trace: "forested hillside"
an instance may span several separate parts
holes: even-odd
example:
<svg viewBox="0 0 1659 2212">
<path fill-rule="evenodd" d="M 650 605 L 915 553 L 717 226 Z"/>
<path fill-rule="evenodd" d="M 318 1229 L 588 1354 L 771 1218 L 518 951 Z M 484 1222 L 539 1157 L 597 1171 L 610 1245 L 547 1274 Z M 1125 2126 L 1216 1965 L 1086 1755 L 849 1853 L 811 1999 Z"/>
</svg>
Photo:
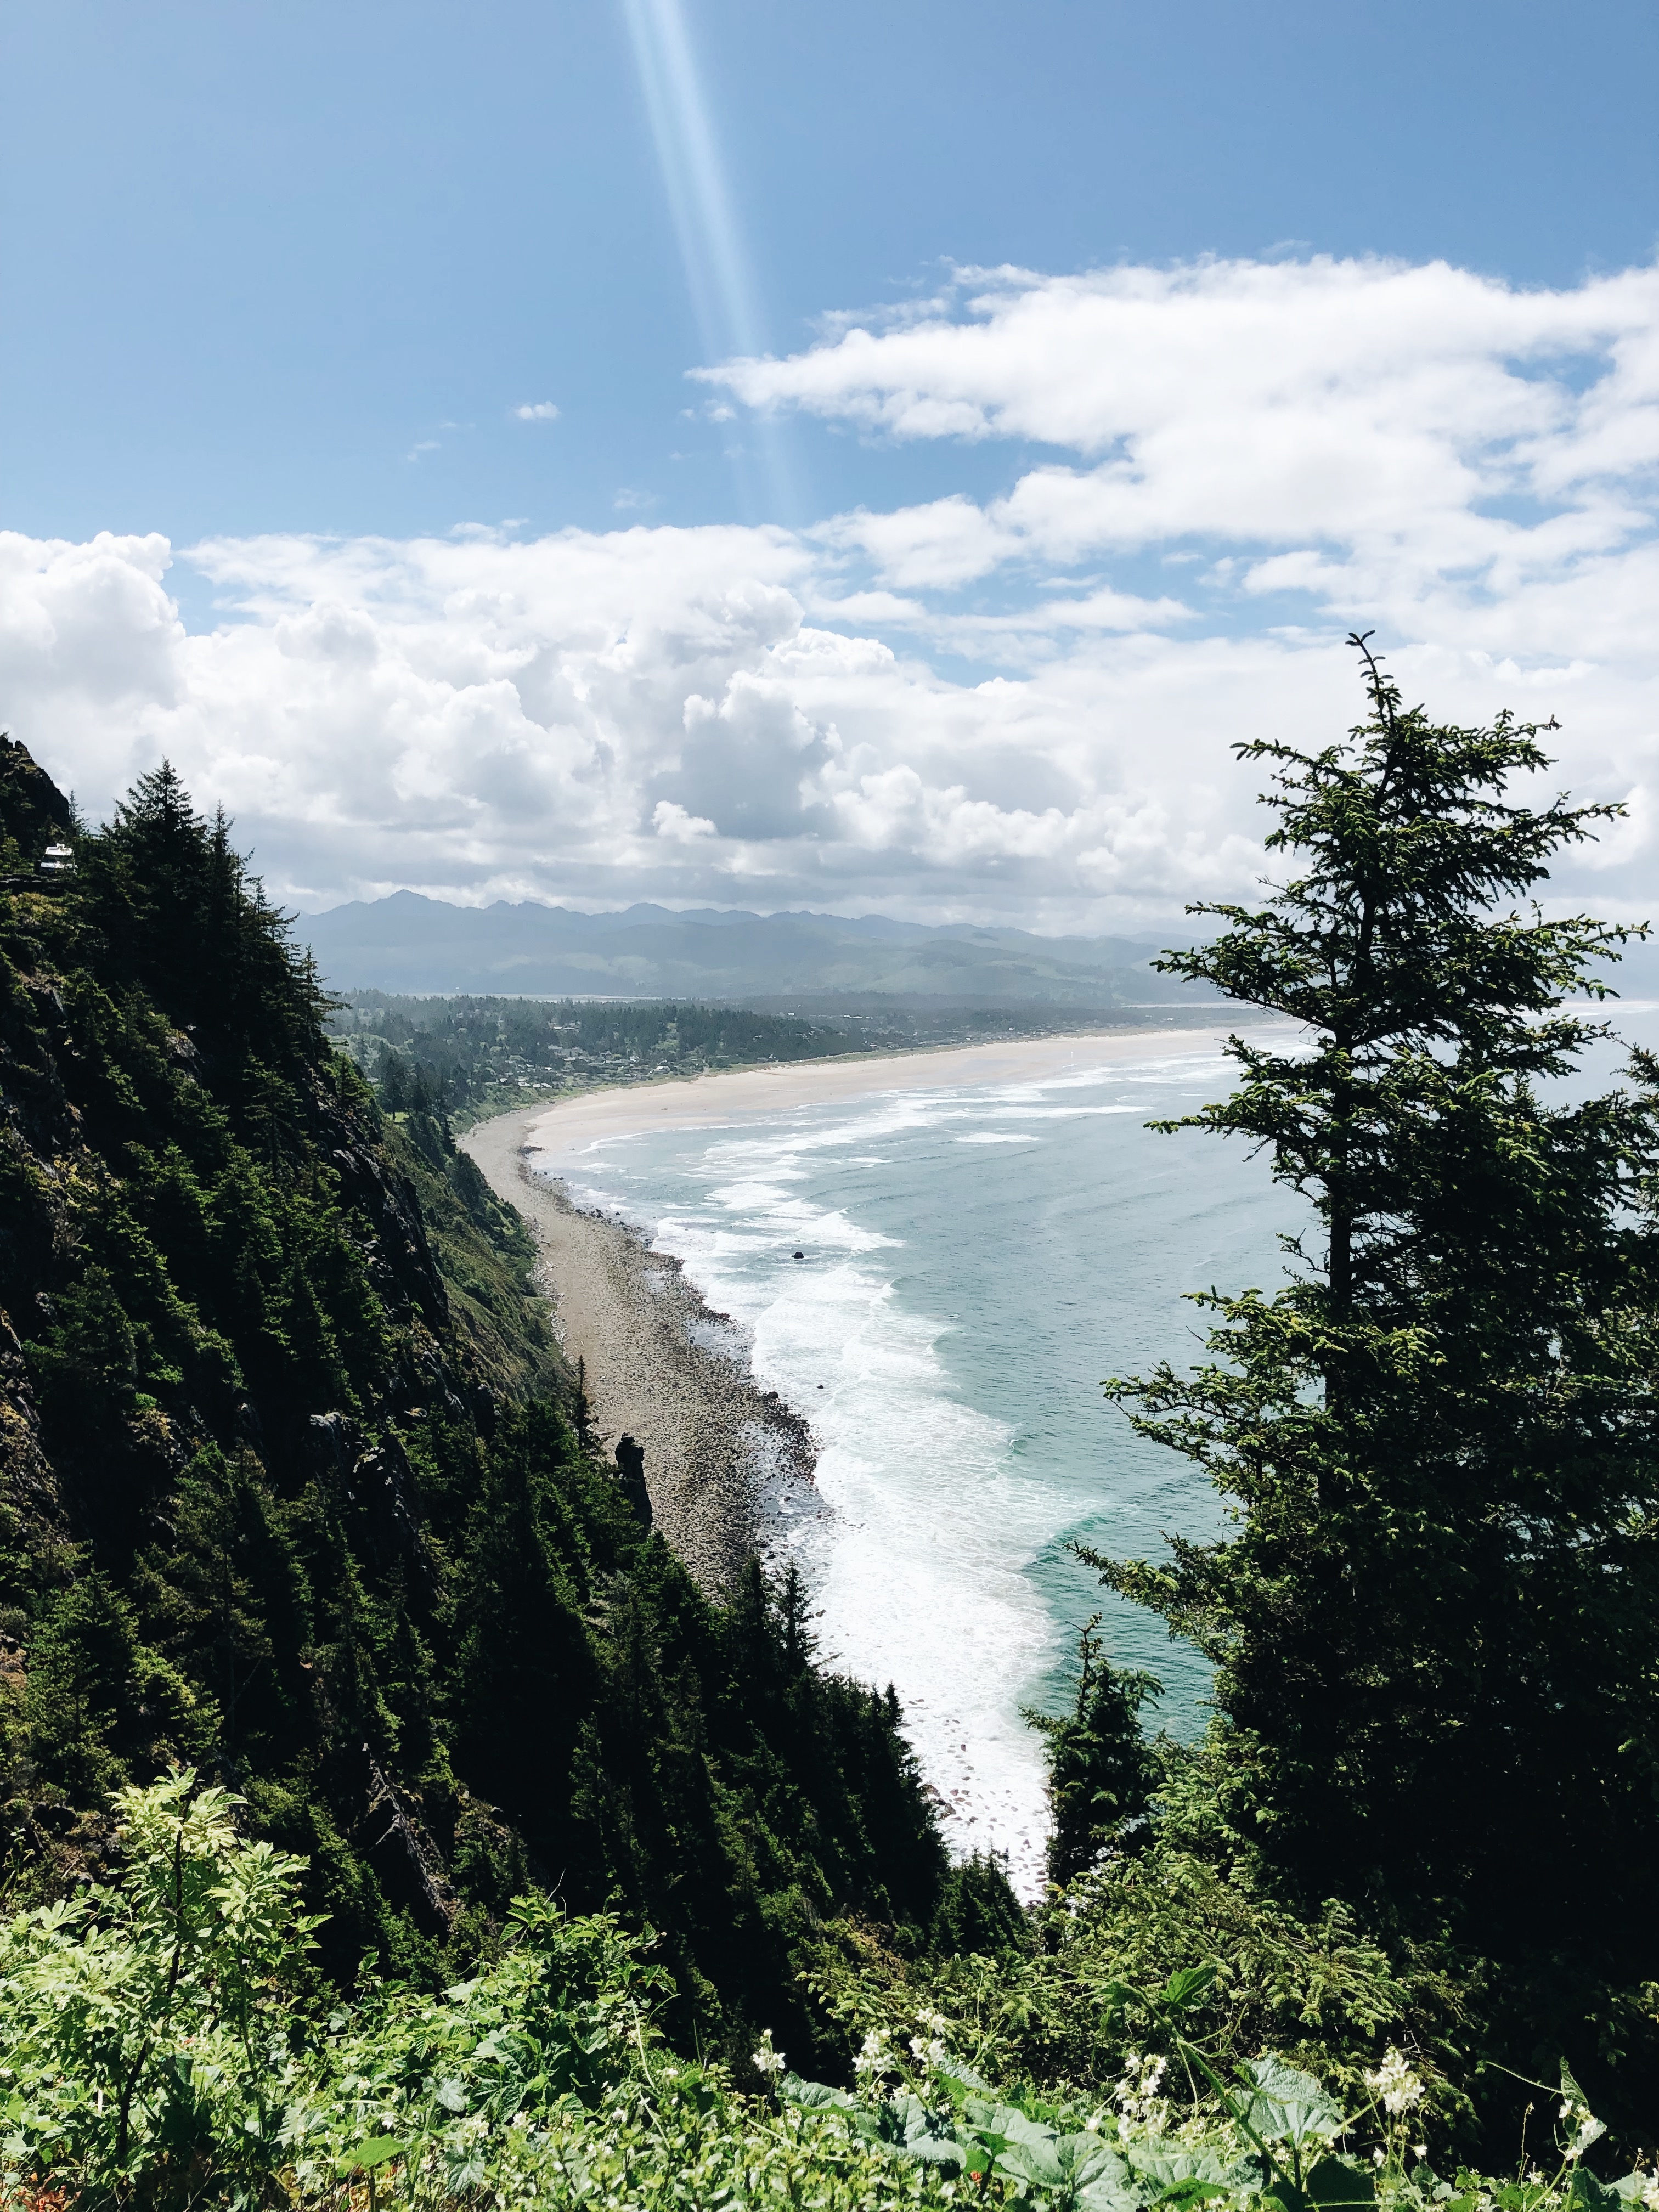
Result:
<svg viewBox="0 0 1659 2212">
<path fill-rule="evenodd" d="M 0 902 L 4 1486 L 0 1506 L 0 1789 L 14 1897 L 48 1898 L 106 1865 L 115 1793 L 180 1761 L 246 1797 L 251 1830 L 306 1859 L 324 1966 L 348 1981 L 365 1948 L 387 1969 L 429 1982 L 488 1949 L 509 1901 L 529 1884 L 661 1930 L 681 2021 L 715 2042 L 747 2034 L 751 2018 L 792 2023 L 804 2050 L 815 2033 L 793 1980 L 820 1919 L 851 1907 L 921 1942 L 947 1896 L 945 1858 L 886 1697 L 818 1673 L 811 1663 L 797 1591 L 779 1595 L 754 1576 L 715 1603 L 641 1523 L 580 1432 L 581 1411 L 528 1281 L 529 1248 L 428 1115 L 385 1114 L 349 1060 L 331 1049 L 315 977 L 248 874 L 222 821 L 203 821 L 165 768 L 144 778 L 101 832 L 74 833 L 63 800 L 19 746 L 0 758 L 0 804 L 14 889 Z M 33 872 L 46 842 L 72 832 L 74 872 L 50 879 Z"/>
</svg>

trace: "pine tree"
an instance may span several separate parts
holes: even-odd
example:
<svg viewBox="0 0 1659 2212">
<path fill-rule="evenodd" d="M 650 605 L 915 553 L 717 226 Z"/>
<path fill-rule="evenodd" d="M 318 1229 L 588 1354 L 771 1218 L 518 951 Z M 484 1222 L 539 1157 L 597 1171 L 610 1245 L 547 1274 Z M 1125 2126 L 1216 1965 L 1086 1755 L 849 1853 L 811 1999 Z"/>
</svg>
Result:
<svg viewBox="0 0 1659 2212">
<path fill-rule="evenodd" d="M 1653 1803 L 1659 1778 L 1659 1243 L 1651 1208 L 1659 1161 L 1659 1066 L 1636 1054 L 1627 1089 L 1583 1100 L 1564 1085 L 1597 1025 L 1563 1002 L 1606 991 L 1589 971 L 1631 933 L 1581 916 L 1547 922 L 1528 901 L 1556 852 L 1588 837 L 1616 807 L 1512 804 L 1508 787 L 1548 767 L 1537 725 L 1445 727 L 1410 709 L 1359 637 L 1370 713 L 1346 744 L 1309 753 L 1278 739 L 1237 748 L 1273 769 L 1271 849 L 1300 869 L 1260 907 L 1194 907 L 1224 924 L 1215 941 L 1159 963 L 1299 1025 L 1230 1042 L 1241 1086 L 1182 1125 L 1245 1137 L 1311 1208 L 1317 1234 L 1285 1240 L 1291 1280 L 1275 1292 L 1208 1293 L 1210 1364 L 1108 1385 L 1142 1431 L 1202 1465 L 1230 1502 L 1236 1533 L 1215 1544 L 1176 1540 L 1166 1564 L 1093 1559 L 1109 1586 L 1155 1610 L 1214 1663 L 1218 1749 L 1236 1827 L 1302 1895 L 1364 1898 L 1419 1926 L 1441 1919 L 1492 1955 L 1585 1989 L 1598 1972 L 1630 1983 L 1659 1970 Z"/>
<path fill-rule="evenodd" d="M 1103 1659 L 1097 1614 L 1079 1634 L 1079 1672 L 1073 1712 L 1054 1717 L 1028 1709 L 1024 1717 L 1046 1738 L 1052 1828 L 1047 1852 L 1047 1878 L 1055 1887 L 1066 1887 L 1095 1863 L 1105 1848 L 1129 1841 L 1138 1824 L 1143 1823 L 1157 1780 L 1157 1763 L 1139 1725 L 1143 1706 L 1161 1694 L 1162 1684 L 1143 1670 L 1117 1670 Z"/>
</svg>

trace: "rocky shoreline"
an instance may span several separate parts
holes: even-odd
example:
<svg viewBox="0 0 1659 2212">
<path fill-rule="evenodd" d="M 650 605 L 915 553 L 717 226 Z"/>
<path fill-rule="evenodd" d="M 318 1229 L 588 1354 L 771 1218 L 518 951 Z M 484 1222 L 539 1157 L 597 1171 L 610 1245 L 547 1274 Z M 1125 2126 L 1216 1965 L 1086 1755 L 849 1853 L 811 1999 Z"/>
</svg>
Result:
<svg viewBox="0 0 1659 2212">
<path fill-rule="evenodd" d="M 528 1222 L 539 1248 L 538 1277 L 552 1304 L 556 1328 L 568 1359 L 583 1364 L 593 1432 L 612 1453 L 624 1437 L 639 1445 L 653 1522 L 710 1596 L 726 1595 L 751 1551 L 766 1549 L 766 1500 L 780 1485 L 811 1485 L 817 1452 L 807 1421 L 751 1376 L 743 1334 L 729 1317 L 710 1309 L 672 1257 L 649 1250 L 641 1234 L 620 1218 L 578 1207 L 559 1182 L 535 1171 L 526 1132 L 547 1110 L 539 1105 L 482 1121 L 459 1139 L 497 1194 Z"/>
</svg>

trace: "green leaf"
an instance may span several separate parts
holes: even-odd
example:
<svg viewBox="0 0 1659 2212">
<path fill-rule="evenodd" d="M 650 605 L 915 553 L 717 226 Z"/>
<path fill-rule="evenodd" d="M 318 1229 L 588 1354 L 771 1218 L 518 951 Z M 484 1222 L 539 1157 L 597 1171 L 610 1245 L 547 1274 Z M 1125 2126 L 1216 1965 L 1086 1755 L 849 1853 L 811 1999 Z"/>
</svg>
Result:
<svg viewBox="0 0 1659 2212">
<path fill-rule="evenodd" d="M 372 2138 L 349 2153 L 338 2162 L 341 2173 L 374 2169 L 407 2153 L 410 2146 L 405 2142 L 387 2136 Z"/>
<path fill-rule="evenodd" d="M 1140 2212 L 1146 2200 L 1126 2162 L 1109 2151 L 1103 2154 L 1107 2161 L 1079 2184 L 1076 2202 L 1079 2212 Z"/>
<path fill-rule="evenodd" d="M 1255 2159 L 1228 2158 L 1215 2151 L 1181 2147 L 1159 2148 L 1153 2143 L 1138 2142 L 1126 2146 L 1126 2156 L 1136 2177 L 1157 2201 L 1163 2201 L 1191 2183 L 1228 2194 L 1255 2187 L 1260 2178 L 1260 2165 Z"/>
<path fill-rule="evenodd" d="M 968 2094 L 988 2097 L 992 2094 L 990 2084 L 970 2068 L 954 2058 L 949 2064 L 938 2069 L 939 2081 L 955 2086 Z"/>
<path fill-rule="evenodd" d="M 859 2100 L 845 2091 L 817 2082 L 807 2081 L 791 2071 L 784 2074 L 779 2084 L 778 2093 L 781 2101 L 809 2110 L 830 2110 L 848 2111 L 859 2109 Z"/>
<path fill-rule="evenodd" d="M 1048 2190 L 1062 2189 L 1066 2178 L 1053 2146 L 1036 2146 L 1012 2142 L 995 2155 L 998 2170 Z"/>
<path fill-rule="evenodd" d="M 1304 2192 L 1294 2185 L 1287 2178 L 1281 2175 L 1273 2183 L 1271 2188 L 1261 2194 L 1261 2203 L 1265 2208 L 1277 2208 L 1277 2212 L 1311 2212 L 1310 2202 Z"/>
<path fill-rule="evenodd" d="M 1581 2106 L 1587 2112 L 1591 2109 L 1590 2102 L 1571 2070 L 1568 2062 L 1564 2057 L 1559 2063 L 1560 2087 L 1563 2099 Z"/>
<path fill-rule="evenodd" d="M 1341 2130 L 1343 2115 L 1315 2078 L 1271 2057 L 1251 2062 L 1244 2071 L 1255 2091 L 1245 2104 L 1248 2122 L 1267 2141 L 1283 2140 L 1297 2146 L 1309 2140 L 1328 2141 Z"/>
<path fill-rule="evenodd" d="M 1567 2189 L 1565 2200 L 1571 2212 L 1625 2212 L 1626 2201 L 1617 2185 L 1605 2184 L 1582 2166 L 1573 2170 Z"/>
<path fill-rule="evenodd" d="M 1216 1979 L 1218 1968 L 1211 1963 L 1177 1971 L 1170 1976 L 1162 1994 L 1161 2002 L 1171 2011 L 1179 2011 L 1208 1990 Z"/>
<path fill-rule="evenodd" d="M 447 2077 L 440 2082 L 435 2092 L 436 2101 L 441 2107 L 452 2113 L 459 2114 L 467 2112 L 469 2102 L 465 2087 L 459 2080 L 454 2077 Z"/>
</svg>

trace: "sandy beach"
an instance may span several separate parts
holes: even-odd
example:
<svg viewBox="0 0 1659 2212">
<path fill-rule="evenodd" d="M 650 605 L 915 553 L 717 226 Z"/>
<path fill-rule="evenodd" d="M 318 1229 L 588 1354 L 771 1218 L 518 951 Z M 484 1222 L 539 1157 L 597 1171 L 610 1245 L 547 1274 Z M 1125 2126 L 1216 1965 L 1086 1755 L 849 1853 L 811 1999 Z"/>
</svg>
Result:
<svg viewBox="0 0 1659 2212">
<path fill-rule="evenodd" d="M 524 1115 L 527 1142 L 551 1169 L 600 1139 L 647 1130 L 724 1126 L 751 1115 L 893 1092 L 1040 1080 L 1077 1069 L 1213 1048 L 1226 1030 L 1219 1027 L 1184 1030 L 1113 1030 L 1095 1035 L 1015 1039 L 967 1047 L 798 1063 L 702 1076 L 692 1080 L 633 1085 L 590 1091 L 543 1105 Z"/>
<path fill-rule="evenodd" d="M 568 1358 L 584 1362 L 595 1431 L 611 1449 L 624 1433 L 641 1444 L 654 1521 L 707 1590 L 723 1593 L 759 1536 L 754 1498 L 761 1470 L 810 1482 L 816 1454 L 805 1421 L 752 1382 L 740 1334 L 708 1308 L 672 1259 L 647 1251 L 642 1238 L 619 1221 L 577 1208 L 556 1177 L 596 1143 L 648 1130 L 726 1127 L 817 1104 L 893 1093 L 1040 1080 L 1104 1064 L 1214 1049 L 1220 1031 L 1198 1028 L 1015 1040 L 958 1048 L 789 1065 L 596 1091 L 501 1115 L 477 1126 L 460 1139 L 495 1191 L 528 1220 L 541 1250 L 539 1273 Z"/>
</svg>

